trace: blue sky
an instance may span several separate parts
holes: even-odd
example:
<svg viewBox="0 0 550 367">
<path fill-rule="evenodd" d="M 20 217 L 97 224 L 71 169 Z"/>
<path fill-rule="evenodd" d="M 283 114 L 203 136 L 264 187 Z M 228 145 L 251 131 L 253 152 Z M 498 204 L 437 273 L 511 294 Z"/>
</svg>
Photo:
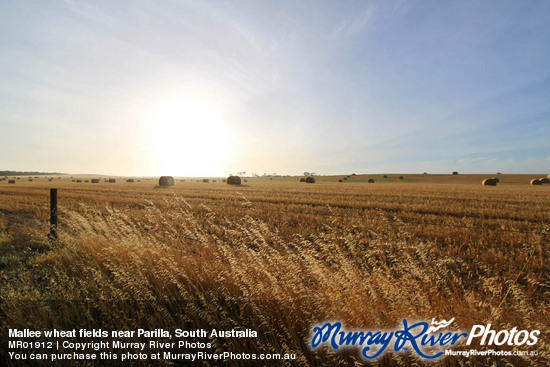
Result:
<svg viewBox="0 0 550 367">
<path fill-rule="evenodd" d="M 550 2 L 540 1 L 166 1 L 7 1 L 0 2 L 0 169 L 34 170 L 127 175 L 224 175 L 240 171 L 291 174 L 312 171 L 322 174 L 402 172 L 541 173 L 550 172 Z"/>
</svg>

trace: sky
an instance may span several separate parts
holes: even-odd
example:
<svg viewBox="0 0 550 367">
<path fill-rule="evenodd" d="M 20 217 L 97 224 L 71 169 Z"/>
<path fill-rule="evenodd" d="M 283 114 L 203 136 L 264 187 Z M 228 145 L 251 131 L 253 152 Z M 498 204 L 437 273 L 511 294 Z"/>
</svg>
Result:
<svg viewBox="0 0 550 367">
<path fill-rule="evenodd" d="M 256 1 L 155 1 L 3 0 L 0 6 L 0 170 L 38 171 L 124 175 L 222 176 L 244 171 L 250 174 L 300 174 L 305 171 L 321 174 L 378 173 L 496 173 L 549 173 L 550 165 L 550 1 Z"/>
</svg>

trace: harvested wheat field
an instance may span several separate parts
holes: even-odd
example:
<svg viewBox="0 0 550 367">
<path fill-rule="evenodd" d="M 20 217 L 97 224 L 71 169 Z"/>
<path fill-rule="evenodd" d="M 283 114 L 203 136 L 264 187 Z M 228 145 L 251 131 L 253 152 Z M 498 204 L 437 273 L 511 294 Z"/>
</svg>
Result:
<svg viewBox="0 0 550 367">
<path fill-rule="evenodd" d="M 387 180 L 381 175 L 356 175 L 344 183 L 337 183 L 342 176 L 316 177 L 316 185 L 303 185 L 297 177 L 251 178 L 240 186 L 227 185 L 219 180 L 207 184 L 185 180 L 167 188 L 156 188 L 157 181 L 143 178 L 133 183 L 74 183 L 67 177 L 50 182 L 42 178 L 10 185 L 0 181 L 0 307 L 4 339 L 7 327 L 39 330 L 84 328 L 110 330 L 159 329 L 256 330 L 257 338 L 212 338 L 210 351 L 230 351 L 234 353 L 286 353 L 296 359 L 265 363 L 281 365 L 372 365 L 391 366 L 423 365 L 426 361 L 409 352 L 389 352 L 374 360 L 363 359 L 359 347 L 335 352 L 325 346 L 311 350 L 312 327 L 328 320 L 338 320 L 350 330 L 387 330 L 396 328 L 404 320 L 448 320 L 454 317 L 453 328 L 469 331 L 473 326 L 491 324 L 493 330 L 540 330 L 538 341 L 534 346 L 513 347 L 505 344 L 491 349 L 529 351 L 522 356 L 444 356 L 436 361 L 445 366 L 474 365 L 546 365 L 550 360 L 548 332 L 550 328 L 550 234 L 550 185 L 532 186 L 528 182 L 540 175 L 499 175 L 500 183 L 495 187 L 483 187 L 480 182 L 489 175 L 402 175 L 388 174 Z M 59 240 L 48 240 L 49 187 L 59 188 Z M 186 365 L 183 360 L 160 360 L 157 365 Z M 234 359 L 230 365 L 253 365 L 251 361 Z M 459 345 L 454 350 L 470 350 L 473 346 Z M 377 179 L 375 186 L 367 183 L 369 178 Z M 8 344 L 2 339 L 3 356 Z"/>
</svg>

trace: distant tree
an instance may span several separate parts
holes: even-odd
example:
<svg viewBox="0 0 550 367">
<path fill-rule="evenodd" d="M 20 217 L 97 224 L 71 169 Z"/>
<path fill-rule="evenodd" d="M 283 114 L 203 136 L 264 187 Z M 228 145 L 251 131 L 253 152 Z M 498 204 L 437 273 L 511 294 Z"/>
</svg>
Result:
<svg viewBox="0 0 550 367">
<path fill-rule="evenodd" d="M 252 173 L 252 176 L 255 177 L 259 177 L 259 174 L 257 173 Z"/>
<path fill-rule="evenodd" d="M 310 173 L 306 171 L 306 172 L 303 173 L 304 176 L 310 176 Z"/>
</svg>

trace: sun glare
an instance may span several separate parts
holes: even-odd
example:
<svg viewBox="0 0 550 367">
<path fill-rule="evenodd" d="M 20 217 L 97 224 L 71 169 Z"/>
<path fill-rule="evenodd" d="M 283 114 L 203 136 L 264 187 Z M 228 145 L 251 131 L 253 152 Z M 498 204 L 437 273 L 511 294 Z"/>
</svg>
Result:
<svg viewBox="0 0 550 367">
<path fill-rule="evenodd" d="M 231 145 L 233 135 L 229 125 L 228 116 L 223 104 L 207 95 L 196 95 L 186 94 L 161 100 L 151 106 L 146 113 L 147 117 L 146 126 L 150 171 L 159 174 L 168 174 L 182 176 L 202 176 L 221 175 L 225 174 L 228 151 Z"/>
</svg>

